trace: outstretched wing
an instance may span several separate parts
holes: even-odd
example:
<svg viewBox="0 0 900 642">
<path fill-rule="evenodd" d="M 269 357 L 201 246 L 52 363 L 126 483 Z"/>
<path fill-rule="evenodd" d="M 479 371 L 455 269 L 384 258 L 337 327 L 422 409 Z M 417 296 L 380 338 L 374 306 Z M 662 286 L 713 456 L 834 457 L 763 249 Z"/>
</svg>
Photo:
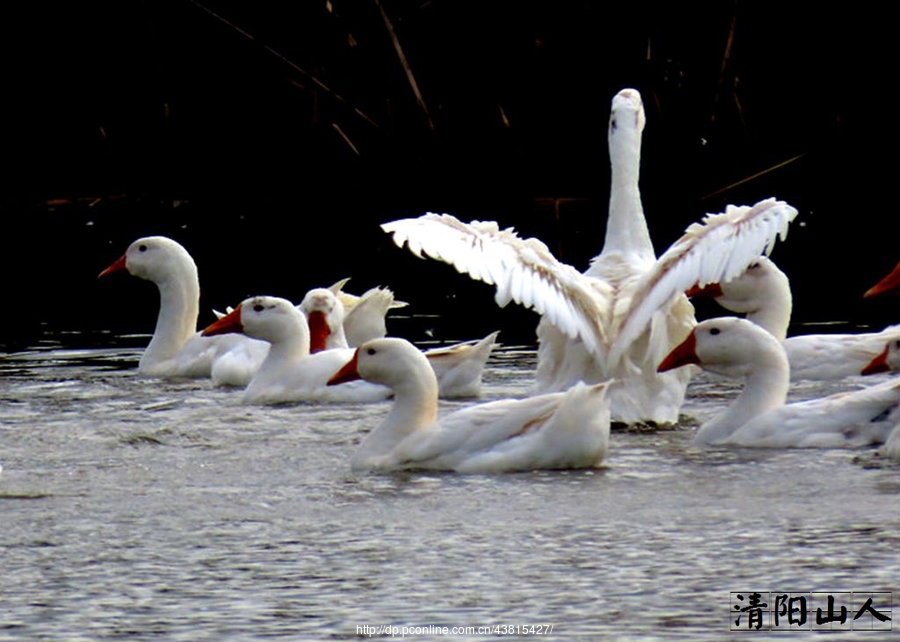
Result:
<svg viewBox="0 0 900 642">
<path fill-rule="evenodd" d="M 610 353 L 610 359 L 615 362 L 644 330 L 655 312 L 661 309 L 693 285 L 728 281 L 741 273 L 760 255 L 770 253 L 777 239 L 786 238 L 788 226 L 799 211 L 784 202 L 770 198 L 749 206 L 728 206 L 723 214 L 706 214 L 702 222 L 690 225 L 683 236 L 674 243 L 657 261 L 653 268 L 642 276 L 642 281 L 632 297 L 630 306 L 619 316 Z"/>
<path fill-rule="evenodd" d="M 601 281 L 583 275 L 573 268 L 557 260 L 543 243 L 536 239 L 521 239 L 512 229 L 500 230 L 496 223 L 473 221 L 467 225 L 450 215 L 429 213 L 417 218 L 397 220 L 381 226 L 400 248 L 406 245 L 411 252 L 420 258 L 424 255 L 453 265 L 458 271 L 476 279 L 496 286 L 495 301 L 502 307 L 512 301 L 534 309 L 571 338 L 580 338 L 591 352 L 599 356 L 605 354 L 608 344 L 604 319 L 608 318 L 612 293 L 611 288 Z"/>
</svg>

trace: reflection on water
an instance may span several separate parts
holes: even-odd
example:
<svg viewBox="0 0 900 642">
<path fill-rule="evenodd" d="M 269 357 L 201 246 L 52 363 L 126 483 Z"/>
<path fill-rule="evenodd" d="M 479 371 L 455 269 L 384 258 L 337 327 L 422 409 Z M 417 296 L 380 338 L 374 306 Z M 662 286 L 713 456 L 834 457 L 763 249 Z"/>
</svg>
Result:
<svg viewBox="0 0 900 642">
<path fill-rule="evenodd" d="M 900 598 L 900 468 L 880 461 L 873 452 L 716 450 L 694 447 L 689 429 L 649 434 L 613 433 L 607 465 L 594 471 L 542 472 L 494 476 L 439 474 L 356 475 L 349 471 L 349 457 L 363 435 L 385 412 L 388 404 L 260 407 L 241 406 L 234 390 L 212 388 L 208 381 L 168 382 L 136 376 L 137 351 L 132 347 L 74 350 L 51 348 L 0 356 L 0 499 L 3 572 L 0 576 L 0 639 L 247 639 L 267 637 L 357 639 L 360 626 L 474 626 L 549 623 L 560 638 L 722 639 L 733 622 L 729 593 L 741 591 L 891 591 Z M 485 399 L 526 395 L 535 363 L 533 350 L 507 349 L 493 357 L 485 379 Z M 735 385 L 702 377 L 692 385 L 684 412 L 698 422 L 717 412 L 736 391 Z M 795 397 L 816 396 L 864 382 L 857 379 L 843 386 L 810 384 L 796 388 Z M 857 639 L 876 640 L 883 634 L 858 632 Z M 445 411 L 471 402 L 441 402 Z"/>
</svg>

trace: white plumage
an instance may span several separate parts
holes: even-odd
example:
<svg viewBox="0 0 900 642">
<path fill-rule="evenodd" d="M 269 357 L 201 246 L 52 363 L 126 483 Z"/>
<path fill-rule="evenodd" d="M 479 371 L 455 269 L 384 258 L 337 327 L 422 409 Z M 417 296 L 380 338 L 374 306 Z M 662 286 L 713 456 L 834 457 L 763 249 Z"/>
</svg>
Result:
<svg viewBox="0 0 900 642">
<path fill-rule="evenodd" d="M 453 265 L 459 271 L 496 287 L 495 300 L 502 307 L 512 300 L 541 314 L 538 333 L 540 343 L 536 387 L 537 392 L 562 391 L 580 381 L 591 383 L 615 379 L 609 391 L 613 420 L 631 422 L 676 423 L 689 376 L 686 372 L 658 374 L 655 367 L 670 348 L 684 338 L 694 324 L 693 309 L 682 293 L 691 285 L 732 278 L 763 252 L 769 252 L 777 238 L 783 238 L 798 210 L 781 201 L 766 199 L 751 207 L 729 206 L 724 213 L 707 215 L 701 224 L 691 225 L 682 237 L 656 261 L 644 218 L 638 186 L 640 144 L 644 113 L 639 93 L 627 88 L 613 98 L 609 130 L 612 183 L 606 237 L 603 250 L 584 274 L 557 260 L 540 240 L 519 238 L 512 229 L 501 230 L 494 222 L 463 223 L 451 215 L 430 213 L 415 219 L 400 220 L 381 225 L 399 247 L 405 246 L 418 257 L 428 256 Z"/>
<path fill-rule="evenodd" d="M 386 315 L 390 310 L 402 308 L 408 306 L 406 302 L 396 300 L 394 294 L 389 288 L 381 287 L 371 288 L 359 296 L 345 292 L 343 288 L 350 279 L 346 278 L 339 281 L 328 288 L 339 300 L 344 310 L 343 329 L 349 347 L 355 347 L 368 340 L 387 336 L 386 321 Z"/>
<path fill-rule="evenodd" d="M 852 448 L 884 443 L 900 419 L 900 378 L 868 388 L 785 405 L 789 382 L 788 361 L 781 343 L 768 332 L 746 319 L 724 317 L 703 321 L 658 365 L 661 372 L 696 363 L 705 370 L 745 381 L 742 392 L 723 413 L 702 425 L 694 438 L 700 443 L 720 445 L 781 448 L 796 447 Z"/>
<path fill-rule="evenodd" d="M 330 381 L 338 388 L 360 377 L 389 387 L 395 392 L 392 407 L 385 420 L 364 438 L 352 460 L 354 470 L 389 471 L 407 469 L 449 470 L 468 473 L 496 473 L 540 469 L 583 468 L 598 466 L 607 453 L 609 437 L 609 412 L 605 395 L 607 384 L 579 385 L 568 391 L 515 400 L 503 400 L 468 407 L 440 418 L 437 414 L 437 381 L 424 355 L 404 339 L 375 339 L 360 346 L 353 357 Z"/>
<path fill-rule="evenodd" d="M 371 402 L 385 399 L 391 394 L 387 388 L 362 381 L 342 389 L 327 387 L 328 378 L 349 359 L 353 352 L 351 348 L 337 348 L 309 354 L 309 331 L 304 314 L 288 300 L 276 297 L 259 296 L 247 299 L 227 314 L 203 330 L 204 337 L 240 333 L 270 343 L 268 354 L 253 376 L 243 393 L 242 399 L 247 403 L 266 404 L 307 401 L 350 402 Z"/>
<path fill-rule="evenodd" d="M 154 333 L 140 360 L 139 371 L 144 374 L 166 377 L 210 377 L 214 367 L 255 370 L 262 361 L 268 349 L 265 343 L 239 336 L 210 338 L 201 337 L 197 330 L 200 295 L 198 272 L 195 263 L 185 248 L 173 240 L 162 236 L 140 238 L 130 245 L 125 254 L 103 271 L 99 277 L 124 270 L 134 276 L 152 281 L 160 292 L 160 308 Z"/>
<path fill-rule="evenodd" d="M 891 341 L 900 340 L 900 324 L 874 333 L 854 333 L 810 334 L 787 337 L 792 308 L 792 295 L 788 277 L 767 257 L 759 257 L 744 271 L 732 280 L 693 289 L 688 292 L 696 296 L 710 296 L 729 311 L 746 314 L 746 318 L 768 331 L 777 339 L 782 340 L 790 365 L 791 380 L 832 380 L 860 374 L 867 364 L 879 355 Z"/>
<path fill-rule="evenodd" d="M 425 355 L 438 378 L 440 397 L 446 399 L 479 396 L 484 368 L 495 345 L 498 332 L 494 332 L 479 341 L 468 341 L 426 351 Z M 355 343 L 350 343 L 345 334 L 346 319 L 342 299 L 331 289 L 318 288 L 308 291 L 298 308 L 306 315 L 311 335 L 310 352 L 314 353 L 326 349 L 357 347 Z M 366 312 L 366 295 L 362 296 L 352 310 L 365 312 L 369 316 L 380 316 L 382 330 L 384 314 L 390 306 Z M 359 336 L 363 327 L 368 327 L 370 332 L 379 328 L 375 321 L 365 321 L 361 316 L 357 316 L 357 335 Z M 370 336 L 365 340 L 384 337 L 380 335 Z"/>
</svg>

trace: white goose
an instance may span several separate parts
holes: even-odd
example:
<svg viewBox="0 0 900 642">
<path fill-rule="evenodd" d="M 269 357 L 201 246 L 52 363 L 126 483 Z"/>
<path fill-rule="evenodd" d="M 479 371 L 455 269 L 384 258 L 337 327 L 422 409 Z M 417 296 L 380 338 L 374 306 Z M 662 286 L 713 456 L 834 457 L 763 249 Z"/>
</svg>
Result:
<svg viewBox="0 0 900 642">
<path fill-rule="evenodd" d="M 247 299 L 202 331 L 204 337 L 235 333 L 241 333 L 270 344 L 268 354 L 253 376 L 243 393 L 242 400 L 247 403 L 270 404 L 311 401 L 346 402 L 371 402 L 383 400 L 390 396 L 390 389 L 363 381 L 342 389 L 326 387 L 329 377 L 352 356 L 353 350 L 348 348 L 327 350 L 311 355 L 309 349 L 310 339 L 308 326 L 303 313 L 288 300 L 275 297 L 260 296 Z"/>
<path fill-rule="evenodd" d="M 891 381 L 866 389 L 785 405 L 789 382 L 789 366 L 782 344 L 769 333 L 750 321 L 733 317 L 724 317 L 704 321 L 696 326 L 684 341 L 671 351 L 658 367 L 661 372 L 694 363 L 713 373 L 745 380 L 744 389 L 724 412 L 701 426 L 694 439 L 699 443 L 720 445 L 781 448 L 794 447 L 851 448 L 883 443 L 900 418 L 900 380 Z"/>
<path fill-rule="evenodd" d="M 202 338 L 197 331 L 200 294 L 198 274 L 196 264 L 183 246 L 164 236 L 151 236 L 138 239 L 129 246 L 125 254 L 100 273 L 99 278 L 117 272 L 126 271 L 132 275 L 153 282 L 158 288 L 160 295 L 160 307 L 154 334 L 139 362 L 139 371 L 144 374 L 167 377 L 210 377 L 214 362 L 227 356 L 236 366 L 255 368 L 264 359 L 267 349 L 266 344 L 243 337 Z"/>
<path fill-rule="evenodd" d="M 746 314 L 746 318 L 768 331 L 783 343 L 790 365 L 791 380 L 832 380 L 860 374 L 861 370 L 880 353 L 888 342 L 900 339 L 900 325 L 889 327 L 877 333 L 810 334 L 786 337 L 792 311 L 792 297 L 788 277 L 768 258 L 760 257 L 738 276 L 726 282 L 709 284 L 702 288 L 692 288 L 686 293 L 690 296 L 706 296 L 715 298 L 716 302 L 729 311 Z"/>
<path fill-rule="evenodd" d="M 445 347 L 428 350 L 425 354 L 438 379 L 440 397 L 446 399 L 479 396 L 484 369 L 495 344 L 499 332 L 494 332 L 481 340 L 460 343 Z M 332 289 L 317 288 L 308 292 L 299 307 L 307 317 L 311 337 L 310 352 L 314 353 L 326 349 L 356 347 L 346 339 L 342 322 L 344 306 Z M 353 309 L 359 311 L 361 303 Z"/>
<path fill-rule="evenodd" d="M 354 347 L 365 340 L 386 336 L 385 316 L 389 309 L 405 307 L 408 303 L 395 301 L 393 293 L 387 288 L 372 288 L 361 296 L 346 293 L 341 289 L 350 279 L 346 278 L 332 285 L 327 291 L 338 299 L 346 312 L 343 323 L 332 328 L 322 325 L 324 319 L 319 315 L 309 316 L 310 303 L 305 299 L 299 306 L 306 316 L 310 325 L 310 352 L 315 353 L 324 349 L 339 347 Z M 252 379 L 261 360 L 249 361 L 240 348 L 231 351 L 214 362 L 211 375 L 215 385 L 225 385 L 245 388 Z M 217 318 L 222 318 L 234 308 L 227 308 L 225 313 L 213 310 Z M 314 296 L 322 289 L 314 289 L 306 297 Z"/>
<path fill-rule="evenodd" d="M 900 342 L 895 341 L 887 344 L 883 353 L 869 364 L 864 374 L 884 371 L 887 369 L 895 371 L 900 370 Z M 878 283 L 867 291 L 864 296 L 871 297 L 891 293 L 900 293 L 900 263 L 898 263 L 892 271 Z M 899 421 L 880 451 L 883 455 L 900 463 L 900 421 Z"/>
<path fill-rule="evenodd" d="M 543 469 L 586 468 L 597 466 L 607 454 L 609 437 L 609 408 L 605 397 L 606 383 L 589 386 L 581 384 L 564 393 L 554 393 L 517 400 L 504 400 L 468 407 L 438 419 L 437 382 L 427 360 L 419 350 L 403 339 L 385 338 L 367 342 L 357 349 L 352 359 L 330 379 L 332 385 L 362 378 L 388 386 L 394 391 L 393 406 L 383 422 L 365 437 L 352 459 L 353 470 L 391 471 L 405 469 L 448 470 L 467 473 L 494 473 Z"/>
<path fill-rule="evenodd" d="M 310 352 L 315 353 L 326 349 L 354 347 L 367 340 L 386 336 L 385 315 L 390 307 L 389 299 L 393 300 L 393 294 L 388 290 L 374 288 L 361 296 L 353 308 L 357 320 L 362 322 L 354 331 L 354 342 L 350 341 L 347 333 L 348 315 L 342 298 L 336 294 L 332 288 L 315 288 L 307 292 L 298 307 L 306 316 L 310 332 Z M 386 292 L 390 297 L 383 296 Z"/>
<path fill-rule="evenodd" d="M 511 230 L 500 230 L 496 223 L 476 222 L 466 224 L 449 215 L 427 214 L 419 218 L 394 221 L 382 226 L 398 246 L 406 245 L 417 256 L 427 255 L 451 264 L 473 278 L 497 285 L 496 300 L 501 307 L 512 300 L 541 313 L 536 388 L 539 392 L 564 390 L 578 381 L 596 382 L 614 379 L 609 391 L 613 420 L 630 423 L 645 422 L 676 423 L 690 373 L 683 371 L 658 374 L 655 367 L 670 348 L 687 335 L 694 323 L 693 308 L 682 292 L 696 282 L 720 281 L 736 275 L 764 251 L 769 252 L 778 236 L 783 238 L 798 210 L 772 198 L 750 207 L 731 207 L 723 214 L 706 216 L 702 225 L 695 224 L 657 260 L 643 214 L 638 183 L 641 137 L 645 114 L 638 91 L 626 88 L 613 97 L 609 129 L 609 148 L 613 175 L 605 245 L 584 275 L 555 259 L 544 244 L 535 239 L 521 239 Z"/>
</svg>

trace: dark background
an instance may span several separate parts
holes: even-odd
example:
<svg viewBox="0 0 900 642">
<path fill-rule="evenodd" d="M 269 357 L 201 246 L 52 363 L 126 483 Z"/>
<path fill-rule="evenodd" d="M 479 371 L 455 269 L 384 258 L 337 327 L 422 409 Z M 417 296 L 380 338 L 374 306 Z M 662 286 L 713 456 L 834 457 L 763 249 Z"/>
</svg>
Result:
<svg viewBox="0 0 900 642">
<path fill-rule="evenodd" d="M 211 307 L 223 308 L 256 293 L 300 299 L 306 290 L 351 275 L 350 292 L 386 284 L 418 314 L 440 314 L 425 327 L 398 320 L 395 334 L 433 330 L 438 339 L 475 338 L 501 327 L 503 341 L 533 341 L 534 313 L 495 309 L 492 288 L 456 274 L 450 266 L 418 260 L 393 246 L 378 224 L 431 211 L 448 211 L 465 220 L 490 219 L 546 241 L 562 259 L 583 270 L 602 245 L 609 188 L 606 130 L 610 98 L 624 86 L 641 90 L 647 114 L 640 183 L 651 234 L 660 253 L 702 214 L 775 195 L 801 210 L 787 240 L 772 256 L 793 280 L 796 323 L 842 322 L 879 328 L 897 320 L 897 299 L 863 301 L 860 295 L 896 263 L 894 79 L 896 59 L 889 19 L 874 4 L 860 3 L 831 12 L 824 5 L 763 2 L 634 3 L 485 0 L 347 0 L 251 3 L 220 0 L 89 1 L 78 3 L 32 1 L 4 7 L 2 155 L 3 277 L 7 286 L 0 345 L 15 350 L 52 335 L 88 345 L 111 333 L 152 331 L 158 303 L 152 285 L 123 275 L 99 282 L 95 276 L 140 235 L 165 234 L 184 244 L 198 263 L 203 294 L 201 324 L 212 321 Z M 394 45 L 392 30 L 415 80 L 420 102 Z M 796 325 L 793 333 L 822 328 Z"/>
</svg>

